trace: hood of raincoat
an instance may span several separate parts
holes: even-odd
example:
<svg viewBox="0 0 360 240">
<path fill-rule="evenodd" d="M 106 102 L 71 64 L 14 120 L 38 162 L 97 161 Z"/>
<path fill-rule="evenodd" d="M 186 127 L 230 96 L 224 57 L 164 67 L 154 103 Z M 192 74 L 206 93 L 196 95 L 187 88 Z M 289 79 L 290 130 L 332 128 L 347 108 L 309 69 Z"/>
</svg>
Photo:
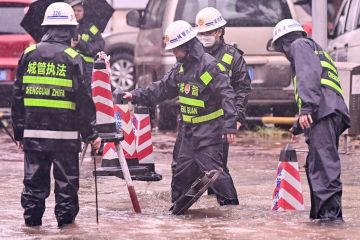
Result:
<svg viewBox="0 0 360 240">
<path fill-rule="evenodd" d="M 55 42 L 64 44 L 70 46 L 72 35 L 73 37 L 75 30 L 76 32 L 76 27 L 74 26 L 58 26 L 54 27 L 45 27 L 45 33 L 41 40 L 43 42 Z"/>
<path fill-rule="evenodd" d="M 279 39 L 281 41 L 282 47 L 282 51 L 286 56 L 289 61 L 292 62 L 293 57 L 292 59 L 291 48 L 291 44 L 296 40 L 300 38 L 305 38 L 305 36 L 300 32 L 293 32 L 286 35 Z"/>
<path fill-rule="evenodd" d="M 188 64 L 194 61 L 194 58 L 198 63 L 205 52 L 203 46 L 200 41 L 196 38 L 195 38 L 184 44 L 184 48 L 186 48 L 187 55 L 184 57 L 180 59 L 177 59 L 178 62 Z"/>
</svg>

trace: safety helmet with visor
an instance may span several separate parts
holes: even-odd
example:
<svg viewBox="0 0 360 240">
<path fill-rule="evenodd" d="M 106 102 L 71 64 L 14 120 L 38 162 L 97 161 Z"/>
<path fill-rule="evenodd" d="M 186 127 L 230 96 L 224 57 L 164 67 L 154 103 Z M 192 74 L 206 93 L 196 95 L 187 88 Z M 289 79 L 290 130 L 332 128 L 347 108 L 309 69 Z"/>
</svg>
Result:
<svg viewBox="0 0 360 240">
<path fill-rule="evenodd" d="M 306 34 L 306 33 L 300 23 L 293 19 L 283 19 L 285 20 L 281 20 L 279 23 L 278 22 L 274 28 L 273 33 L 272 44 L 273 48 L 277 51 L 280 51 L 281 47 L 280 39 L 286 35 L 293 32 L 302 32 L 305 36 Z"/>
<path fill-rule="evenodd" d="M 165 50 L 170 50 L 182 45 L 194 38 L 197 34 L 197 29 L 192 27 L 188 22 L 182 20 L 178 20 L 173 22 L 166 28 L 165 33 L 163 39 L 165 47 Z"/>
<path fill-rule="evenodd" d="M 45 13 L 43 21 L 41 25 L 44 26 L 67 25 L 74 26 L 78 25 L 73 9 L 69 4 L 62 2 L 55 2 L 48 6 Z"/>
</svg>

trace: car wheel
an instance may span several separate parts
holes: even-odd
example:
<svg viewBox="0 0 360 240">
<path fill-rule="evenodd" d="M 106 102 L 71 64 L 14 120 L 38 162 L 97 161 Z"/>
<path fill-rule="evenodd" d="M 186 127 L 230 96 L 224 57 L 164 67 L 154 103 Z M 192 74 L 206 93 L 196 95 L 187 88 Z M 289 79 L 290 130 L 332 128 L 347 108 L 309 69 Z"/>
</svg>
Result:
<svg viewBox="0 0 360 240">
<path fill-rule="evenodd" d="M 110 80 L 113 88 L 116 89 L 117 87 L 121 87 L 123 91 L 127 91 L 131 90 L 135 88 L 134 72 L 133 55 L 129 53 L 125 52 L 119 52 L 121 53 L 116 53 L 112 55 L 110 60 L 111 64 L 111 75 Z"/>
</svg>

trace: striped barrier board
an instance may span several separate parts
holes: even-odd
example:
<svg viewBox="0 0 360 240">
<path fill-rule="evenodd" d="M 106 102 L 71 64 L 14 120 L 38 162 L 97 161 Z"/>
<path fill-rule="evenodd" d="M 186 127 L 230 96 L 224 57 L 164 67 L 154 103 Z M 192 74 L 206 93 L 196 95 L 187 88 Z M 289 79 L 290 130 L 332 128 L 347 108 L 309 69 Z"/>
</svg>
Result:
<svg viewBox="0 0 360 240">
<path fill-rule="evenodd" d="M 137 156 L 140 164 L 154 164 L 153 149 L 153 147 L 151 137 L 151 127 L 149 111 L 146 107 L 135 107 L 134 116 L 135 116 L 136 140 L 136 146 Z"/>
<path fill-rule="evenodd" d="M 116 104 L 115 107 L 115 116 L 117 124 L 117 128 L 119 128 L 123 131 L 124 139 L 125 140 L 121 141 L 121 145 L 125 156 L 127 160 L 130 159 L 137 159 L 136 148 L 135 136 L 134 129 L 131 116 L 129 109 L 129 105 L 127 104 Z"/>
</svg>

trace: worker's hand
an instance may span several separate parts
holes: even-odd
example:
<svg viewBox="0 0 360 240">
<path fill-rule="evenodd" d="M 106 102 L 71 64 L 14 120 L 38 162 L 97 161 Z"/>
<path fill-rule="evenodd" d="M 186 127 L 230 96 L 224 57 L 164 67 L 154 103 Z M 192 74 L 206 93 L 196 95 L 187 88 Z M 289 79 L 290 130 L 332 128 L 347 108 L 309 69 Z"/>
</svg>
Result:
<svg viewBox="0 0 360 240">
<path fill-rule="evenodd" d="M 313 122 L 312 118 L 310 114 L 304 114 L 306 115 L 301 115 L 299 118 L 299 123 L 302 129 L 309 128 Z"/>
<path fill-rule="evenodd" d="M 240 122 L 237 122 L 237 124 L 236 129 L 239 130 L 242 125 Z"/>
<path fill-rule="evenodd" d="M 23 145 L 22 141 L 17 141 L 16 144 L 19 150 L 23 150 Z"/>
<path fill-rule="evenodd" d="M 129 92 L 125 92 L 123 98 L 125 99 L 129 99 L 127 100 L 131 101 L 133 97 L 132 93 Z"/>
<path fill-rule="evenodd" d="M 224 134 L 223 136 L 224 140 L 226 138 L 229 143 L 230 144 L 232 145 L 236 143 L 236 134 Z"/>
<path fill-rule="evenodd" d="M 79 34 L 77 38 L 71 38 L 71 47 L 74 48 L 76 47 L 80 40 L 80 36 Z"/>
<path fill-rule="evenodd" d="M 97 153 L 99 149 L 101 144 L 102 139 L 99 137 L 95 139 L 96 140 L 91 141 L 91 146 L 94 151 L 95 149 Z"/>
</svg>

